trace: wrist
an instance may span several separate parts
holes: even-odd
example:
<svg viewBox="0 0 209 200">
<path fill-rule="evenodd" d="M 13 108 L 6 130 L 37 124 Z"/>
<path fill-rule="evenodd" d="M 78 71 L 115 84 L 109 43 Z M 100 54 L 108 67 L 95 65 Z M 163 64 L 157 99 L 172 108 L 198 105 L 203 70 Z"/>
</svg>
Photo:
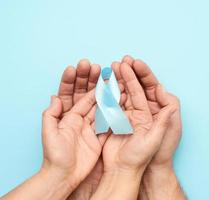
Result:
<svg viewBox="0 0 209 200">
<path fill-rule="evenodd" d="M 93 195 L 91 199 L 93 200 L 102 199 L 125 199 L 123 200 L 130 199 L 136 199 L 138 194 L 138 191 L 143 172 L 144 171 L 140 171 L 121 169 L 116 169 L 112 170 L 104 171 L 104 173 L 102 177 L 98 188 L 94 195 Z"/>
<path fill-rule="evenodd" d="M 174 174 L 175 176 L 175 172 L 173 168 L 173 162 L 174 161 L 170 160 L 165 163 L 159 163 L 161 164 L 157 163 L 158 164 L 154 163 L 150 162 L 150 163 L 145 170 L 144 176 L 147 177 L 151 178 L 149 179 L 154 179 L 158 176 L 162 174 L 164 174 L 165 177 L 169 177 L 172 173 L 172 175 Z"/>
<path fill-rule="evenodd" d="M 36 174 L 13 190 L 3 197 L 3 199 L 31 199 L 38 200 L 36 199 L 49 200 L 54 199 L 59 200 L 66 199 L 70 192 L 71 192 L 71 188 L 69 184 L 58 171 L 53 168 L 41 168 L 41 170 Z"/>
<path fill-rule="evenodd" d="M 161 199 L 167 199 L 171 200 L 176 199 L 184 199 L 184 196 L 174 171 L 172 161 L 162 164 L 152 164 L 152 163 L 147 167 L 143 176 L 143 177 L 140 189 L 139 194 L 140 199 L 152 199 L 156 200 Z M 176 197 L 179 196 L 179 198 Z"/>
<path fill-rule="evenodd" d="M 59 169 L 54 166 L 45 167 L 45 166 L 41 168 L 41 169 L 36 176 L 40 178 L 42 181 L 47 187 L 49 192 L 49 196 L 52 196 L 63 197 L 59 199 L 63 199 L 67 198 L 68 194 L 69 196 L 75 188 L 76 187 L 73 181 L 69 180 L 69 173 L 67 177 L 67 175 L 65 171 Z M 71 177 L 73 177 L 72 175 Z"/>
</svg>

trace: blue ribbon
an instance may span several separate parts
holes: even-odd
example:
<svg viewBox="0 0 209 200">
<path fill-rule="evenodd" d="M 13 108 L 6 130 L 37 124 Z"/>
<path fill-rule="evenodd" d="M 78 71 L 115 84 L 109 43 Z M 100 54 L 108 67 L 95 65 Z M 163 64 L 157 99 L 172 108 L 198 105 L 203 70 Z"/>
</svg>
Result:
<svg viewBox="0 0 209 200">
<path fill-rule="evenodd" d="M 114 73 L 110 67 L 105 67 L 107 68 L 103 68 L 98 81 L 96 88 L 96 99 L 98 107 L 97 106 L 96 115 L 96 133 L 98 134 L 107 132 L 109 128 L 111 128 L 113 133 L 116 134 L 129 134 L 133 133 L 133 130 L 131 125 L 127 117 L 123 111 L 119 104 L 120 98 L 120 90 L 116 79 Z M 108 82 L 103 81 L 106 80 L 109 79 Z"/>
</svg>

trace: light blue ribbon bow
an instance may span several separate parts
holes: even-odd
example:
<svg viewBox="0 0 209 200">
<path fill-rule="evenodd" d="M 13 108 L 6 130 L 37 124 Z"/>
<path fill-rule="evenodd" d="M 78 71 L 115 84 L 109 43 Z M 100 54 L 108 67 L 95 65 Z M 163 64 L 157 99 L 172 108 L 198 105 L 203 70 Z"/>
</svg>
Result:
<svg viewBox="0 0 209 200">
<path fill-rule="evenodd" d="M 114 73 L 110 67 L 105 67 L 107 68 L 103 68 L 98 81 L 96 88 L 96 99 L 98 107 L 97 106 L 96 115 L 96 133 L 98 134 L 107 132 L 109 128 L 111 128 L 113 133 L 116 134 L 129 134 L 133 133 L 133 130 L 131 125 L 127 117 L 121 108 L 119 104 L 120 98 L 120 90 L 116 79 Z M 106 83 L 103 81 L 107 79 L 109 79 L 110 80 Z"/>
</svg>

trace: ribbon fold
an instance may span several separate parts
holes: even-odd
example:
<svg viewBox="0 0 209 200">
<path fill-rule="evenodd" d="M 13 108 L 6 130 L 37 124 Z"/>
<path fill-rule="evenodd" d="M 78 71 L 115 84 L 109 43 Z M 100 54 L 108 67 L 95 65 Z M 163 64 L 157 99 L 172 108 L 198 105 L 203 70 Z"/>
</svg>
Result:
<svg viewBox="0 0 209 200">
<path fill-rule="evenodd" d="M 123 111 L 119 104 L 120 98 L 120 90 L 116 79 L 114 73 L 110 67 L 105 67 L 107 68 L 103 68 L 97 83 L 96 88 L 96 99 L 97 103 L 96 118 L 96 133 L 98 134 L 105 133 L 107 132 L 109 128 L 111 128 L 113 133 L 116 134 L 129 134 L 133 133 L 133 130 L 131 125 L 127 117 Z M 108 83 L 104 81 L 108 79 Z"/>
</svg>

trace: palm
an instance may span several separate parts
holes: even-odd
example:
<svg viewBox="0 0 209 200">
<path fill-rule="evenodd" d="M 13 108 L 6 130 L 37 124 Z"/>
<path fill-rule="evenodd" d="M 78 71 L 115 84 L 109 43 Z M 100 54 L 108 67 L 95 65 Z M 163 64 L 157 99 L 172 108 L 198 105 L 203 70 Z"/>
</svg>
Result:
<svg viewBox="0 0 209 200">
<path fill-rule="evenodd" d="M 149 150 L 156 153 L 154 150 L 158 149 L 160 147 L 162 140 L 154 135 L 152 140 L 150 134 L 143 134 L 149 131 L 152 121 L 156 124 L 160 119 L 166 121 L 166 115 L 169 116 L 169 108 L 163 109 L 168 103 L 163 102 L 162 98 L 163 92 L 162 88 L 156 92 L 157 90 L 158 83 L 148 68 L 144 64 L 140 62 L 133 66 L 137 77 L 134 74 L 133 70 L 130 70 L 130 65 L 132 65 L 132 60 L 129 65 L 127 61 L 126 61 L 121 64 L 116 62 L 112 64 L 113 69 L 117 77 L 117 80 L 121 83 L 126 87 L 127 99 L 123 107 L 128 113 L 129 118 L 134 128 L 134 132 L 137 133 L 130 136 L 121 136 L 121 138 L 114 136 L 110 137 L 105 144 L 105 148 L 108 147 L 110 152 L 105 149 L 107 151 L 107 155 L 114 151 L 120 154 L 125 158 L 129 155 L 136 155 L 137 158 L 137 152 L 143 152 L 144 156 Z M 156 161 L 160 159 L 165 159 L 172 154 L 172 152 L 164 154 L 166 147 L 167 149 L 171 145 L 176 146 L 172 143 L 174 139 L 168 138 L 171 136 L 167 134 L 162 146 L 153 161 Z M 162 137 L 163 133 L 162 131 L 159 131 L 159 136 Z M 141 83 L 142 81 L 143 89 L 140 86 L 139 79 Z M 132 141 L 133 137 L 138 137 L 138 139 Z M 104 151 L 105 158 L 108 157 Z M 155 144 L 150 141 L 153 140 Z M 176 140 L 178 142 L 178 136 Z M 136 144 L 135 141 L 138 141 Z M 135 152 L 136 154 L 132 153 Z"/>
<path fill-rule="evenodd" d="M 97 65 L 90 66 L 89 62 L 85 60 L 81 60 L 78 65 L 76 71 L 74 68 L 70 67 L 66 69 L 63 75 L 62 80 L 60 86 L 59 95 L 62 100 L 64 108 L 64 113 L 68 112 L 72 107 L 72 106 L 80 100 L 86 93 L 94 88 L 95 88 L 100 72 L 100 67 Z M 91 193 L 95 186 L 98 184 L 102 174 L 103 168 L 103 164 L 102 159 L 99 159 L 91 173 L 88 176 L 79 186 L 68 198 L 69 199 L 73 199 L 80 195 L 83 196 L 86 189 L 90 188 L 88 192 L 86 193 Z M 85 139 L 89 141 L 89 145 L 90 145 L 95 148 L 96 144 L 95 143 L 91 138 L 86 135 Z M 86 155 L 82 154 L 85 159 L 87 158 Z"/>
<path fill-rule="evenodd" d="M 131 57 L 130 56 L 126 56 L 123 58 L 123 62 L 128 63 L 133 68 L 138 79 L 142 84 L 147 98 L 149 107 L 153 117 L 154 120 L 158 115 L 161 109 L 158 99 L 156 95 L 156 90 L 159 83 L 157 79 L 151 70 L 144 62 L 139 60 L 135 60 Z M 177 105 L 177 111 L 171 116 L 170 121 L 168 125 L 168 128 L 164 137 L 161 145 L 159 151 L 158 151 L 153 159 L 153 163 L 156 162 L 164 162 L 172 158 L 172 156 L 177 146 L 181 136 L 181 122 L 179 105 L 178 101 L 176 97 L 170 94 L 169 95 L 169 101 L 172 103 Z"/>
<path fill-rule="evenodd" d="M 150 152 L 149 141 L 146 137 L 147 133 L 150 128 L 152 121 L 151 116 L 146 112 L 138 110 L 132 109 L 128 110 L 126 110 L 126 114 L 128 117 L 134 129 L 134 134 L 130 135 L 115 135 L 113 134 L 109 136 L 103 148 L 103 157 L 105 165 L 105 169 L 110 169 L 108 168 L 116 167 L 117 163 L 124 163 L 125 167 L 130 167 L 137 166 L 145 161 L 147 156 Z M 140 156 L 140 161 L 138 155 L 142 153 L 142 151 L 144 156 Z"/>
<path fill-rule="evenodd" d="M 44 145 L 46 150 L 45 155 L 45 159 L 48 160 L 56 166 L 69 172 L 69 174 L 73 172 L 74 179 L 78 182 L 74 184 L 80 183 L 92 169 L 96 163 L 98 159 L 101 152 L 102 146 L 99 140 L 96 136 L 91 124 L 93 123 L 93 118 L 92 120 L 89 114 L 84 117 L 80 114 L 73 112 L 69 112 L 62 118 L 58 124 L 56 129 L 53 130 L 53 134 L 47 134 Z"/>
</svg>

